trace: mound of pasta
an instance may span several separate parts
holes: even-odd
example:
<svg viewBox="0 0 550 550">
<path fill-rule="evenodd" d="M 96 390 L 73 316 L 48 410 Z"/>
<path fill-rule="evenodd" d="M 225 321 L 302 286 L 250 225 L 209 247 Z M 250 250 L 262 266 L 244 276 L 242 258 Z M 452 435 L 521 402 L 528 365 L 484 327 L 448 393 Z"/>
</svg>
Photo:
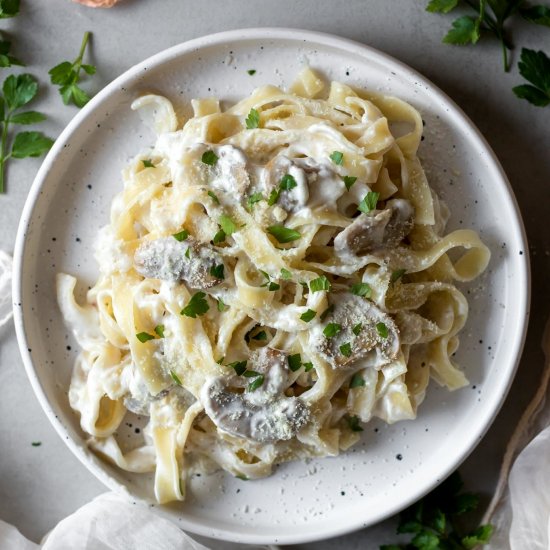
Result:
<svg viewBox="0 0 550 550">
<path fill-rule="evenodd" d="M 191 472 L 221 469 L 250 480 L 269 475 L 274 464 L 308 457 L 333 456 L 359 441 L 361 425 L 376 416 L 390 423 L 415 417 L 431 377 L 452 391 L 468 383 L 462 371 L 451 361 L 468 314 L 468 302 L 453 283 L 472 280 L 486 268 L 490 253 L 473 230 L 458 230 L 444 235 L 449 210 L 430 187 L 417 156 L 423 125 L 419 113 L 410 105 L 394 97 L 356 90 L 335 81 L 328 88 L 312 70 L 305 69 L 288 92 L 266 85 L 224 112 L 215 98 L 192 100 L 194 115 L 179 129 L 172 104 L 162 96 L 146 95 L 132 105 L 151 120 L 157 135 L 155 146 L 137 156 L 123 172 L 124 187 L 112 203 L 111 222 L 99 232 L 96 255 L 101 275 L 82 306 L 74 300 L 75 277 L 58 274 L 58 303 L 82 350 L 76 361 L 68 398 L 94 451 L 127 471 L 155 473 L 155 496 L 160 503 L 184 499 L 186 479 Z M 149 420 L 141 436 L 128 448 L 117 432 L 128 411 Z"/>
</svg>

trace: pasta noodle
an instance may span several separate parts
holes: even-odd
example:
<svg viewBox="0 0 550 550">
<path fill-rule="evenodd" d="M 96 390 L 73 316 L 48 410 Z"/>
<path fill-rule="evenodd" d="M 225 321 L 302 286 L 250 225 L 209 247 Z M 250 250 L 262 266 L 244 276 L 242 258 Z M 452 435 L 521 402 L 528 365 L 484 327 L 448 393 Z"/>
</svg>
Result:
<svg viewBox="0 0 550 550">
<path fill-rule="evenodd" d="M 468 382 L 452 358 L 468 313 L 468 302 L 453 283 L 471 281 L 485 269 L 491 255 L 472 229 L 443 233 L 450 212 L 430 187 L 416 153 L 423 133 L 420 114 L 405 101 L 332 82 L 327 93 L 324 82 L 310 68 L 303 71 L 288 93 L 267 85 L 223 112 L 217 99 L 192 99 L 194 115 L 178 131 L 175 110 L 166 98 L 148 94 L 133 104 L 158 135 L 154 148 L 137 156 L 123 172 L 124 189 L 113 200 L 110 224 L 100 231 L 95 252 L 101 275 L 82 306 L 74 300 L 75 277 L 58 274 L 58 301 L 63 314 L 82 349 L 75 366 L 69 394 L 70 405 L 78 411 L 91 448 L 121 468 L 134 472 L 155 472 L 155 496 L 160 503 L 183 499 L 188 472 L 222 468 L 235 475 L 253 479 L 269 475 L 275 463 L 315 456 L 335 455 L 359 441 L 360 424 L 376 416 L 389 423 L 414 418 L 431 378 L 453 391 Z M 122 448 L 117 433 L 127 411 L 150 418 L 141 442 L 132 448 Z"/>
</svg>

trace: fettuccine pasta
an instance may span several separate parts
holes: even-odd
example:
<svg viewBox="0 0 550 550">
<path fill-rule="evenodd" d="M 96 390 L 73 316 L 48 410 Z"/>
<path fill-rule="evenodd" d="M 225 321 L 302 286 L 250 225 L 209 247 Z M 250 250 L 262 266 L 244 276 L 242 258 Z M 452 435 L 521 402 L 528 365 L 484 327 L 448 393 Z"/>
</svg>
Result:
<svg viewBox="0 0 550 550">
<path fill-rule="evenodd" d="M 431 377 L 452 391 L 468 383 L 463 372 L 452 359 L 468 314 L 468 303 L 454 283 L 471 281 L 486 268 L 491 254 L 472 229 L 444 233 L 449 211 L 428 183 L 417 154 L 423 127 L 419 113 L 405 101 L 332 82 L 329 89 L 311 69 L 304 69 L 288 93 L 270 85 L 255 90 L 250 97 L 223 111 L 217 98 L 192 100 L 194 115 L 179 129 L 173 106 L 164 96 L 146 95 L 133 104 L 158 134 L 155 145 L 135 158 L 123 172 L 124 187 L 112 203 L 110 223 L 100 231 L 95 252 L 101 275 L 82 306 L 74 299 L 75 277 L 58 274 L 58 303 L 81 348 L 74 370 L 68 398 L 94 451 L 128 472 L 155 472 L 155 496 L 160 503 L 184 499 L 189 472 L 223 469 L 236 476 L 252 479 L 268 476 L 276 463 L 316 456 L 334 456 L 358 442 L 362 424 L 377 416 L 388 423 L 415 418 Z M 142 437 L 132 448 L 121 444 L 117 433 L 128 412 L 149 418 Z"/>
</svg>

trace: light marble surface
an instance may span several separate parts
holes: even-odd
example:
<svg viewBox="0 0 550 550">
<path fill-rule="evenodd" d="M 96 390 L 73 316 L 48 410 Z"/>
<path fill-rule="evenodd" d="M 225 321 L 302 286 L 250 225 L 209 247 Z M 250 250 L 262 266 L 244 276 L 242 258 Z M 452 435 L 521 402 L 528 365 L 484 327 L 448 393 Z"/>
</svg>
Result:
<svg viewBox="0 0 550 550">
<path fill-rule="evenodd" d="M 0 25 L 13 39 L 13 51 L 44 84 L 34 108 L 47 113 L 49 120 L 40 128 L 55 137 L 77 110 L 63 106 L 56 90 L 47 86 L 47 70 L 60 61 L 76 55 L 84 30 L 94 32 L 90 60 L 99 67 L 90 87 L 96 91 L 130 66 L 167 47 L 197 36 L 234 28 L 265 26 L 299 27 L 333 33 L 371 45 L 416 68 L 448 93 L 476 123 L 498 155 L 514 187 L 526 224 L 530 244 L 534 303 L 524 356 L 511 393 L 487 436 L 461 468 L 468 485 L 488 498 L 494 485 L 505 444 L 537 383 L 543 360 L 539 344 L 550 301 L 550 232 L 547 227 L 550 201 L 550 137 L 548 133 L 550 109 L 538 109 L 514 98 L 510 88 L 520 81 L 515 68 L 510 75 L 502 73 L 499 46 L 488 39 L 474 48 L 449 47 L 439 42 L 451 19 L 423 12 L 425 0 L 276 0 L 126 0 L 112 10 L 95 10 L 76 5 L 67 0 L 24 0 L 19 18 L 0 21 Z M 20 362 L 12 324 L 0 331 L 0 480 L 0 518 L 16 525 L 27 536 L 36 541 L 56 523 L 105 489 L 74 457 L 42 414 Z M 20 213 L 40 160 L 13 161 L 8 171 L 8 190 L 0 199 L 0 249 L 12 251 Z M 377 547 L 378 543 L 394 541 L 392 520 L 379 526 L 327 542 L 300 546 L 309 549 L 341 548 L 346 550 Z M 515 30 L 517 44 L 538 49 L 548 44 L 548 29 L 529 27 L 520 22 Z M 213 543 L 214 548 L 234 548 L 222 543 Z M 41 447 L 32 447 L 32 441 L 42 441 Z"/>
</svg>

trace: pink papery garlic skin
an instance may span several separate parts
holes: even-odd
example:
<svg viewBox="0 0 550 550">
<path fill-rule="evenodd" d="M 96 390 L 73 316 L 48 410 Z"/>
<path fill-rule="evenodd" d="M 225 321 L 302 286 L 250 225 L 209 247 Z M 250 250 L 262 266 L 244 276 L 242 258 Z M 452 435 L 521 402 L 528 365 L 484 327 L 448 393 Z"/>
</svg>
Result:
<svg viewBox="0 0 550 550">
<path fill-rule="evenodd" d="M 119 0 L 73 0 L 73 2 L 81 4 L 86 6 L 95 8 L 99 7 L 104 8 L 109 8 L 116 4 Z"/>
</svg>

